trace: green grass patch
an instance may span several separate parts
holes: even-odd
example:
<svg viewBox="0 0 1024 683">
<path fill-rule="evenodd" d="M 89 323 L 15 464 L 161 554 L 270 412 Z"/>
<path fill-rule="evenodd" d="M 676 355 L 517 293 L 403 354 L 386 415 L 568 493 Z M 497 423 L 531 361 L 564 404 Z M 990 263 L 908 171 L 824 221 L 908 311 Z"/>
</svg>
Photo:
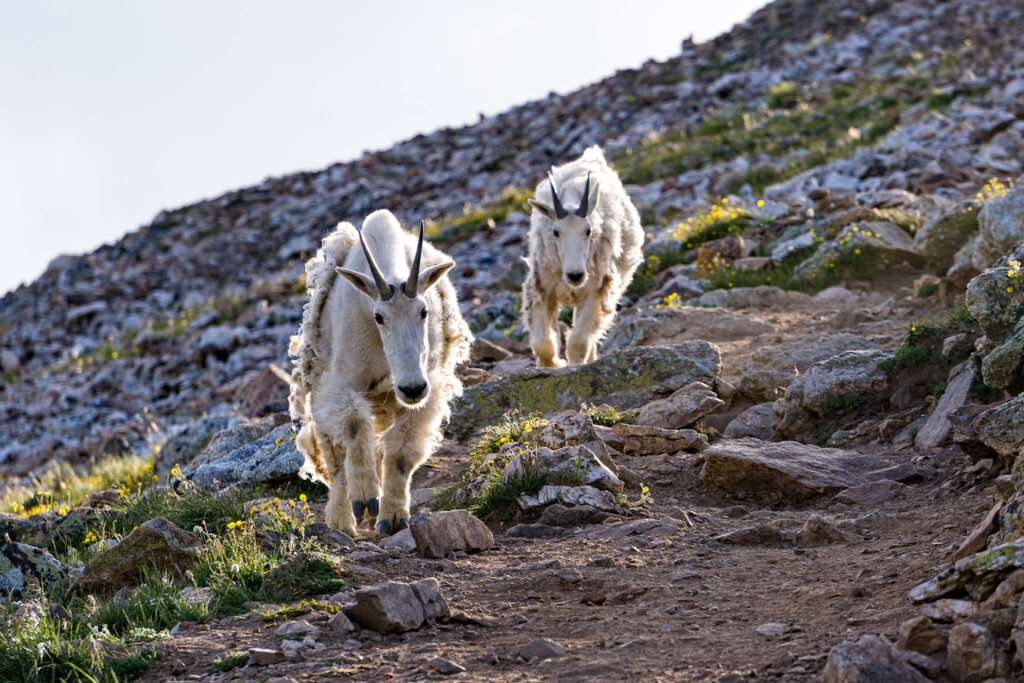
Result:
<svg viewBox="0 0 1024 683">
<path fill-rule="evenodd" d="M 892 358 L 881 361 L 879 365 L 884 371 L 888 372 L 892 370 L 896 367 L 902 367 L 911 368 L 920 366 L 927 362 L 931 355 L 931 350 L 928 346 L 920 345 L 902 345 L 896 352 Z"/>
<path fill-rule="evenodd" d="M 937 293 L 940 287 L 940 281 L 932 281 L 926 283 L 919 288 L 918 295 L 919 298 L 926 298 L 932 296 Z"/>
<path fill-rule="evenodd" d="M 473 206 L 466 202 L 460 214 L 443 216 L 437 221 L 428 221 L 425 233 L 428 239 L 437 243 L 452 243 L 464 236 L 473 232 L 489 220 L 499 223 L 505 220 L 510 213 L 517 210 L 529 215 L 530 209 L 527 200 L 533 196 L 532 190 L 524 190 L 510 186 L 501 192 L 498 198 L 494 203 L 484 206 Z"/>
<path fill-rule="evenodd" d="M 209 672 L 213 674 L 226 672 L 246 665 L 249 660 L 249 656 L 247 652 L 239 652 L 218 658 L 213 662 Z"/>
<path fill-rule="evenodd" d="M 703 121 L 688 132 L 673 131 L 653 138 L 621 155 L 615 160 L 624 182 L 642 184 L 683 173 L 708 164 L 746 155 L 788 156 L 793 150 L 804 150 L 804 155 L 790 157 L 790 163 L 782 170 L 736 181 L 739 186 L 750 181 L 757 193 L 767 184 L 780 182 L 808 169 L 850 154 L 856 148 L 876 143 L 897 126 L 901 112 L 928 96 L 928 87 L 917 80 L 906 78 L 888 83 L 866 82 L 829 90 L 812 90 L 806 93 L 795 83 L 780 83 L 771 88 L 764 108 L 743 110 Z M 932 103 L 939 109 L 947 104 L 934 99 Z"/>
</svg>

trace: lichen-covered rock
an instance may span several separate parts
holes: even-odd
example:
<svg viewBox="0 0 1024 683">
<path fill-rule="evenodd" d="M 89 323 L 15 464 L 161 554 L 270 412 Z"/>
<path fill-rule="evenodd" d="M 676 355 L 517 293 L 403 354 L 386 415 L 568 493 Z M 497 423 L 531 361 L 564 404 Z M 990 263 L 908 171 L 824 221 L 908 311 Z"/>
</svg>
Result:
<svg viewBox="0 0 1024 683">
<path fill-rule="evenodd" d="M 89 562 L 71 587 L 71 591 L 92 592 L 111 592 L 135 582 L 141 575 L 144 568 L 151 567 L 158 569 L 184 571 L 195 561 L 204 546 L 199 537 L 178 527 L 165 518 L 159 517 L 142 524 L 121 540 L 118 544 L 103 551 Z"/>
<path fill-rule="evenodd" d="M 1016 270 L 1009 267 L 996 267 L 982 273 L 969 282 L 967 289 L 966 300 L 968 310 L 991 340 L 1000 343 L 1016 328 L 1024 312 L 1024 278 L 1010 275 Z"/>
<path fill-rule="evenodd" d="M 883 351 L 864 350 L 846 352 L 827 360 L 816 363 L 803 375 L 796 379 L 786 390 L 785 395 L 774 404 L 773 428 L 778 435 L 783 437 L 797 434 L 809 428 L 816 418 L 827 416 L 831 410 L 830 401 L 853 395 L 870 398 L 885 390 L 888 377 L 879 364 L 893 355 Z"/>
<path fill-rule="evenodd" d="M 489 550 L 494 544 L 493 534 L 485 524 L 466 510 L 452 510 L 443 512 L 431 513 L 421 512 L 414 515 L 409 519 L 409 526 L 420 556 L 431 558 L 443 558 L 455 551 L 465 551 L 472 552 Z"/>
<path fill-rule="evenodd" d="M 972 429 L 979 439 L 986 445 L 993 449 L 1000 455 L 1010 459 L 1016 457 L 1024 445 L 1024 393 L 983 412 L 972 423 Z"/>
<path fill-rule="evenodd" d="M 312 475 L 312 466 L 296 448 L 294 437 L 295 431 L 291 425 L 282 425 L 264 436 L 224 454 L 221 449 L 203 455 L 184 468 L 183 475 L 200 487 L 211 488 L 239 482 L 254 483 L 268 483 L 283 482 L 303 477 L 309 479 Z"/>
<path fill-rule="evenodd" d="M 518 408 L 524 413 L 539 412 L 546 413 L 578 407 L 585 402 L 595 404 L 606 403 L 620 410 L 632 408 L 666 396 L 681 387 L 696 381 L 713 384 L 720 371 L 720 353 L 717 347 L 705 341 L 693 341 L 674 346 L 629 348 L 608 353 L 592 363 L 555 369 L 530 368 L 493 381 L 471 386 L 455 404 L 446 431 L 451 438 L 465 439 L 487 425 L 493 424 L 512 408 Z"/>
<path fill-rule="evenodd" d="M 989 267 L 1024 239 L 1024 183 L 1019 182 L 1004 195 L 988 200 L 979 213 L 979 231 L 980 239 L 972 258 L 973 265 L 980 270 Z"/>
<path fill-rule="evenodd" d="M 50 587 L 73 576 L 79 571 L 62 563 L 46 550 L 22 543 L 10 542 L 0 547 L 0 598 L 6 599 L 8 595 L 16 599 L 23 597 L 33 583 L 38 583 L 46 594 Z"/>
<path fill-rule="evenodd" d="M 914 243 L 918 250 L 927 257 L 930 265 L 942 271 L 947 271 L 953 264 L 955 255 L 978 230 L 979 204 L 972 199 L 959 204 L 940 216 L 926 223 L 914 234 Z"/>
<path fill-rule="evenodd" d="M 706 486 L 730 492 L 751 492 L 780 493 L 791 501 L 800 501 L 827 493 L 833 493 L 882 476 L 888 464 L 879 458 L 841 449 L 825 448 L 790 441 L 782 442 L 767 442 L 752 438 L 718 441 L 703 452 L 705 463 L 701 473 L 701 480 Z"/>
<path fill-rule="evenodd" d="M 643 309 L 619 320 L 609 333 L 602 344 L 603 352 L 642 346 L 656 346 L 677 344 L 691 340 L 708 339 L 718 341 L 743 339 L 773 332 L 773 327 L 752 317 L 745 316 L 726 309 L 714 308 L 668 307 Z"/>
<path fill-rule="evenodd" d="M 869 634 L 862 636 L 858 642 L 844 642 L 832 648 L 822 672 L 822 683 L 877 683 L 883 681 L 887 683 L 927 683 L 928 679 L 904 661 L 897 650 L 884 636 Z"/>
<path fill-rule="evenodd" d="M 1024 538 L 1012 542 L 993 547 L 959 561 L 933 578 L 914 587 L 909 593 L 911 600 L 918 603 L 934 600 L 938 598 L 966 593 L 977 602 L 989 596 L 1006 575 L 1017 569 L 1024 567 Z"/>
<path fill-rule="evenodd" d="M 1005 389 L 1017 394 L 1024 386 L 1024 318 L 1005 341 L 985 355 L 982 361 L 982 378 L 985 384 L 992 388 Z"/>
</svg>

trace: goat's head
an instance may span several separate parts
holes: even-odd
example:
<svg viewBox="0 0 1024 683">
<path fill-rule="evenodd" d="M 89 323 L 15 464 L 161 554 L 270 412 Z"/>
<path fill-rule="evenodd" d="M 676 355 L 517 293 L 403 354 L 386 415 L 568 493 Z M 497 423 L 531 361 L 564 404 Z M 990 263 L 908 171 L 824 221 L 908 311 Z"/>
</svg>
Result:
<svg viewBox="0 0 1024 683">
<path fill-rule="evenodd" d="M 587 277 L 587 263 L 592 235 L 590 217 L 597 204 L 599 189 L 597 183 L 591 189 L 590 174 L 588 174 L 580 203 L 576 209 L 570 212 L 563 207 L 549 171 L 548 177 L 551 194 L 551 206 L 536 198 L 529 200 L 531 206 L 551 220 L 549 235 L 545 235 L 553 244 L 561 262 L 563 279 L 571 287 L 580 287 L 585 284 Z"/>
<path fill-rule="evenodd" d="M 396 396 L 401 403 L 407 406 L 415 406 L 426 402 L 430 389 L 426 367 L 428 355 L 427 337 L 428 303 L 424 295 L 454 264 L 451 260 L 420 270 L 424 227 L 421 221 L 418 244 L 407 281 L 397 285 L 388 283 L 381 274 L 360 231 L 360 239 L 371 275 L 338 267 L 336 271 L 361 292 L 373 301 L 372 315 L 379 332 L 385 356 L 393 377 Z"/>
</svg>

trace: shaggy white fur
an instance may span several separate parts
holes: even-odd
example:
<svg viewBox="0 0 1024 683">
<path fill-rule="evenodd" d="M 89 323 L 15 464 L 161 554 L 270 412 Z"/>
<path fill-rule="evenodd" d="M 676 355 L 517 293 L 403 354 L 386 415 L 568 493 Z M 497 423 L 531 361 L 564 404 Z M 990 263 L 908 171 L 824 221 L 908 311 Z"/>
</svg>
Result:
<svg viewBox="0 0 1024 683">
<path fill-rule="evenodd" d="M 392 288 L 388 298 L 380 295 L 354 225 L 340 222 L 335 232 L 325 238 L 317 255 L 306 263 L 308 298 L 299 330 L 289 347 L 294 361 L 290 407 L 292 418 L 302 423 L 296 444 L 330 488 L 326 521 L 334 528 L 354 531 L 364 514 L 376 517 L 378 534 L 385 535 L 405 527 L 409 516 L 409 482 L 414 470 L 428 458 L 441 440 L 440 424 L 450 414 L 448 402 L 463 391 L 454 367 L 467 359 L 473 338 L 460 313 L 455 289 L 446 274 L 453 262 L 429 244 L 424 244 L 418 286 L 411 296 L 405 291 L 418 239 L 404 230 L 390 211 L 374 211 L 364 222 L 361 233 L 384 281 Z"/>
<path fill-rule="evenodd" d="M 638 213 L 614 170 L 609 167 L 599 146 L 591 146 L 577 160 L 552 169 L 550 179 L 542 181 L 536 188 L 529 234 L 528 272 L 523 289 L 524 314 L 531 347 L 540 367 L 556 367 L 564 365 L 559 353 L 558 316 L 562 306 L 574 306 L 573 327 L 567 338 L 566 358 L 571 365 L 590 362 L 597 358 L 597 345 L 613 323 L 618 300 L 631 282 L 634 272 L 642 261 L 643 231 Z M 585 216 L 577 215 L 589 177 L 589 202 Z M 559 218 L 550 184 L 552 180 L 566 216 Z"/>
</svg>

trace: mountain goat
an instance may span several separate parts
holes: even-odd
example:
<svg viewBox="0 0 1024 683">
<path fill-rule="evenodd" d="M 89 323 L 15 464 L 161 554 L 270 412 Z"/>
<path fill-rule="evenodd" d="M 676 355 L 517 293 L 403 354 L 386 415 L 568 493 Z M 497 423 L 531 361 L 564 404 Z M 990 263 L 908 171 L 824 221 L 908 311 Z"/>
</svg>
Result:
<svg viewBox="0 0 1024 683">
<path fill-rule="evenodd" d="M 600 147 L 592 146 L 578 159 L 549 171 L 547 181 L 539 184 L 530 203 L 533 208 L 529 233 L 528 270 L 523 292 L 525 320 L 531 347 L 540 367 L 558 367 L 565 364 L 559 357 L 558 316 L 563 305 L 574 306 L 573 327 L 567 338 L 566 358 L 571 365 L 596 360 L 598 343 L 612 324 L 618 300 L 630 283 L 634 272 L 642 260 L 643 231 L 638 213 L 617 175 L 608 165 Z"/>
<path fill-rule="evenodd" d="M 413 471 L 428 458 L 440 441 L 440 424 L 450 415 L 448 401 L 461 394 L 462 386 L 454 371 L 457 364 L 468 359 L 472 336 L 459 310 L 456 292 L 446 273 L 455 264 L 431 245 L 424 245 L 422 223 L 418 239 L 403 229 L 393 214 L 383 209 L 368 215 L 361 230 L 343 222 L 324 240 L 318 254 L 306 264 L 308 299 L 298 333 L 291 338 L 290 351 L 294 361 L 290 402 L 291 417 L 302 423 L 297 439 L 298 448 L 314 466 L 319 477 L 330 484 L 326 522 L 333 528 L 354 532 L 365 513 L 376 520 L 377 534 L 384 536 L 406 527 L 409 516 L 409 484 Z"/>
</svg>

